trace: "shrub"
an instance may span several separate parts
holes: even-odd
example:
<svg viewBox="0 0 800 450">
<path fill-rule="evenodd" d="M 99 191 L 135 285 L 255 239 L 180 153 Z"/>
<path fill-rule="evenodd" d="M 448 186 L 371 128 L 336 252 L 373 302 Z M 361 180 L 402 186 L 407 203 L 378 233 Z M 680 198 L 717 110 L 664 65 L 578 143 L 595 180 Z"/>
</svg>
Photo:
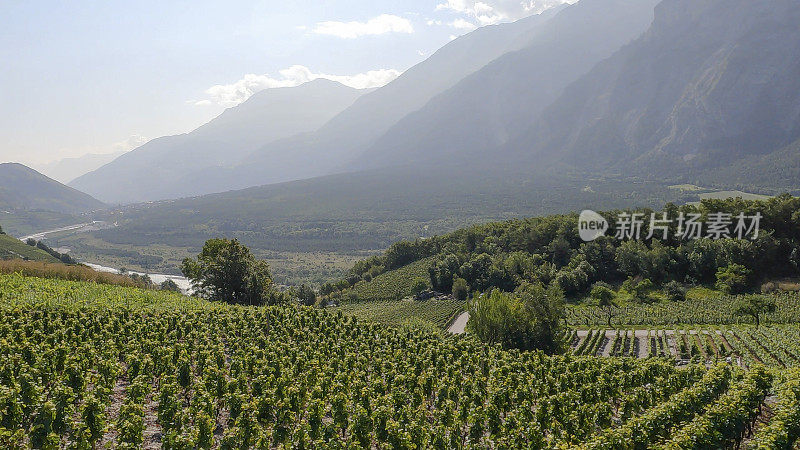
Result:
<svg viewBox="0 0 800 450">
<path fill-rule="evenodd" d="M 744 266 L 737 264 L 731 264 L 723 268 L 718 269 L 716 273 L 716 288 L 728 294 L 737 294 L 743 292 L 748 287 L 748 278 L 751 272 Z"/>
<path fill-rule="evenodd" d="M 561 320 L 564 312 L 564 301 L 563 294 L 557 286 L 552 286 L 546 289 L 540 285 L 525 284 L 514 294 L 505 293 L 497 289 L 474 298 L 468 305 L 470 317 L 467 326 L 469 330 L 482 340 L 490 344 L 499 344 L 506 348 L 514 348 L 526 350 L 538 349 L 550 354 L 562 352 L 564 345 L 562 339 L 563 333 Z"/>
<path fill-rule="evenodd" d="M 411 288 L 411 294 L 416 297 L 417 296 L 424 291 L 428 289 L 428 282 L 423 278 L 415 278 L 412 283 Z"/>
<path fill-rule="evenodd" d="M 464 279 L 460 278 L 456 278 L 453 282 L 452 289 L 452 294 L 455 299 L 460 300 L 466 300 L 469 292 L 469 289 L 467 283 Z"/>
<path fill-rule="evenodd" d="M 670 281 L 663 286 L 663 291 L 669 301 L 673 301 L 677 302 L 686 300 L 687 290 L 682 284 L 676 281 Z"/>
</svg>

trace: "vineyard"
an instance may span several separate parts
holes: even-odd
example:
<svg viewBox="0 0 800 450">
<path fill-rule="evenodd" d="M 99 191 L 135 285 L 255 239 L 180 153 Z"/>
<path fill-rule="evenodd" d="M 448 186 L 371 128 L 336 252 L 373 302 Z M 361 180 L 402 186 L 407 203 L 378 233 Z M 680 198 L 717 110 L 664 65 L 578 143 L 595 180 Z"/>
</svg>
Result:
<svg viewBox="0 0 800 450">
<path fill-rule="evenodd" d="M 0 448 L 12 448 L 321 448 L 724 448 L 742 443 L 748 448 L 791 448 L 799 433 L 800 371 L 772 372 L 756 364 L 747 369 L 724 363 L 676 365 L 671 358 L 598 358 L 571 354 L 549 357 L 539 352 L 502 351 L 471 339 L 384 326 L 326 310 L 292 307 L 230 307 L 171 294 L 114 286 L 0 275 L 0 389 Z"/>
<path fill-rule="evenodd" d="M 398 300 L 411 295 L 411 286 L 415 279 L 419 278 L 428 279 L 428 269 L 432 260 L 430 257 L 404 266 L 399 269 L 381 274 L 377 276 L 369 281 L 363 281 L 358 283 L 352 288 L 351 293 L 360 301 L 375 301 Z"/>
<path fill-rule="evenodd" d="M 693 360 L 706 363 L 723 362 L 732 362 L 745 367 L 761 365 L 777 368 L 800 367 L 800 326 L 794 325 L 786 326 L 764 327 L 757 329 L 750 327 L 654 329 L 597 329 L 572 331 L 569 337 L 573 354 L 582 356 L 629 357 L 639 358 L 670 357 L 685 361 Z"/>
<path fill-rule="evenodd" d="M 435 326 L 443 329 L 459 313 L 464 309 L 465 302 L 449 298 L 442 300 L 433 299 L 424 301 L 404 300 L 388 301 L 366 302 L 347 304 L 337 308 L 329 308 L 329 311 L 334 312 L 340 311 L 344 314 L 354 316 L 361 320 L 389 325 L 401 325 L 412 320 L 421 320 L 429 322 Z"/>
<path fill-rule="evenodd" d="M 693 325 L 714 325 L 753 324 L 753 319 L 749 317 L 737 316 L 734 312 L 737 296 L 705 296 L 699 298 L 678 302 L 664 301 L 652 304 L 631 304 L 606 309 L 594 306 L 573 306 L 568 309 L 567 318 L 570 325 L 579 327 L 607 325 L 607 319 L 610 313 L 615 326 L 664 326 L 680 324 Z M 776 299 L 776 312 L 764 314 L 764 322 L 780 324 L 800 323 L 800 295 L 796 292 L 785 292 L 771 295 Z"/>
</svg>

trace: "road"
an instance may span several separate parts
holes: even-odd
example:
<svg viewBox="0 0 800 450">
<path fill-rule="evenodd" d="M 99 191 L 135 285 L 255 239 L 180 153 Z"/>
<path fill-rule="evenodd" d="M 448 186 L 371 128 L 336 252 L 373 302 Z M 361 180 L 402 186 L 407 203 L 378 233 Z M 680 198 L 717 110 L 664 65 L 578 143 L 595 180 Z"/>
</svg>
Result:
<svg viewBox="0 0 800 450">
<path fill-rule="evenodd" d="M 109 223 L 102 221 L 92 221 L 92 222 L 77 224 L 58 228 L 25 236 L 19 239 L 24 242 L 29 239 L 40 240 L 45 239 L 47 235 L 67 231 L 75 231 L 80 230 L 89 231 L 107 228 L 109 227 Z"/>
<path fill-rule="evenodd" d="M 466 325 L 469 319 L 469 312 L 462 312 L 448 328 L 448 332 L 455 334 L 464 334 Z"/>
</svg>

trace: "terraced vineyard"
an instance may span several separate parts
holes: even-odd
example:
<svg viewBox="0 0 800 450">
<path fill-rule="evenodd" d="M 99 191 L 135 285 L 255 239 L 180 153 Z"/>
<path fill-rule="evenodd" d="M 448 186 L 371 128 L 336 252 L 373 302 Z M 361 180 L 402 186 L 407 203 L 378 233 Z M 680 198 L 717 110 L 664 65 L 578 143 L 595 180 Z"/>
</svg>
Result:
<svg viewBox="0 0 800 450">
<path fill-rule="evenodd" d="M 643 358 L 660 357 L 670 357 L 682 360 L 694 359 L 707 362 L 729 361 L 744 366 L 752 366 L 760 364 L 778 368 L 795 367 L 800 366 L 800 326 L 794 325 L 768 327 L 686 328 L 654 329 L 597 329 L 574 331 L 570 338 L 572 351 L 574 355 L 619 356 Z"/>
<path fill-rule="evenodd" d="M 691 325 L 695 324 L 712 325 L 752 324 L 752 318 L 734 315 L 735 296 L 709 296 L 680 302 L 669 302 L 665 301 L 652 304 L 634 304 L 610 308 L 614 326 L 648 326 Z M 800 293 L 794 292 L 772 294 L 776 301 L 777 311 L 763 315 L 764 322 L 783 324 L 800 323 Z M 581 327 L 607 325 L 608 309 L 591 306 L 573 306 L 568 309 L 568 320 L 571 325 Z"/>
<path fill-rule="evenodd" d="M 690 364 L 682 368 L 669 359 L 598 358 L 572 355 L 547 356 L 539 352 L 506 351 L 463 337 L 396 329 L 317 309 L 293 307 L 232 307 L 173 295 L 120 287 L 0 275 L 0 396 L 0 446 L 4 448 L 288 448 L 604 448 L 727 448 L 741 443 L 754 448 L 791 448 L 798 435 L 799 372 L 783 371 L 779 377 L 758 364 L 748 369 L 728 364 Z"/>
<path fill-rule="evenodd" d="M 395 270 L 381 274 L 369 281 L 363 281 L 358 283 L 352 288 L 350 292 L 357 297 L 359 301 L 377 301 L 398 300 L 410 296 L 412 283 L 418 278 L 428 279 L 428 268 L 431 264 L 432 258 L 427 258 L 412 263 Z"/>
</svg>

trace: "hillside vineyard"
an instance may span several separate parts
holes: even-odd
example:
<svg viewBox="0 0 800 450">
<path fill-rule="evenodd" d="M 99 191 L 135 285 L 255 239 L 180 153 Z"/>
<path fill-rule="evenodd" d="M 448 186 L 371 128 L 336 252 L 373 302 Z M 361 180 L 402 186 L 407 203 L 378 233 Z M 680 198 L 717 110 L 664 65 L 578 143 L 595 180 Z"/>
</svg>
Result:
<svg viewBox="0 0 800 450">
<path fill-rule="evenodd" d="M 2 275 L 0 279 L 0 345 L 5 356 L 0 362 L 0 437 L 4 448 L 104 447 L 136 448 L 160 445 L 167 448 L 503 448 L 723 448 L 746 440 L 749 448 L 780 448 L 798 436 L 798 371 L 774 375 L 759 366 L 744 370 L 724 364 L 677 367 L 671 360 L 548 356 L 538 352 L 503 351 L 471 340 L 384 327 L 316 309 L 283 307 L 242 308 L 128 288 Z M 751 423 L 762 414 L 762 401 L 771 388 L 778 389 L 769 423 L 754 430 Z"/>
</svg>

